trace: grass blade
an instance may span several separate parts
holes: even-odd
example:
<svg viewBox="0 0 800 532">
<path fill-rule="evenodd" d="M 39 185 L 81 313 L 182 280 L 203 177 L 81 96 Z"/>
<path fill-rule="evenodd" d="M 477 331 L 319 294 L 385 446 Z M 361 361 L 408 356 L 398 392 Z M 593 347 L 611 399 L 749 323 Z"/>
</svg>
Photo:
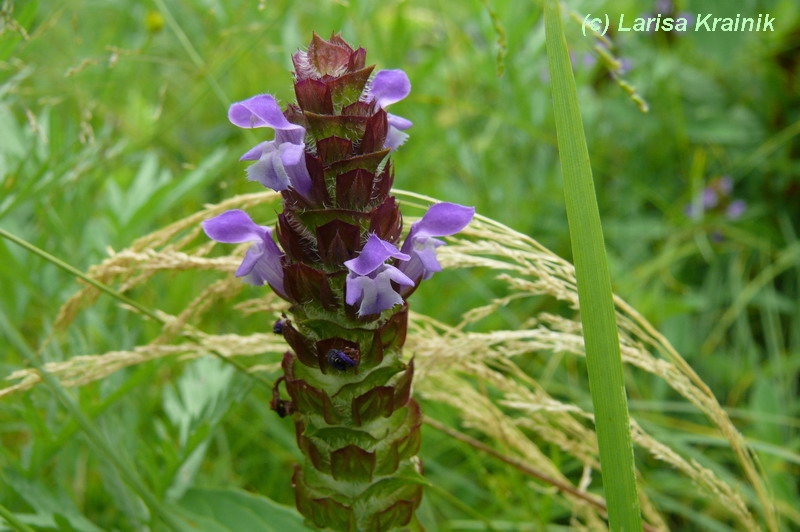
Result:
<svg viewBox="0 0 800 532">
<path fill-rule="evenodd" d="M 557 0 L 545 0 L 546 42 L 552 89 L 559 152 L 562 168 L 566 206 L 576 274 L 591 394 L 593 403 L 603 481 L 611 531 L 641 531 L 642 525 L 636 486 L 633 455 L 616 320 L 602 230 L 586 142 L 578 103 L 576 86 L 563 29 Z"/>
<path fill-rule="evenodd" d="M 14 527 L 17 530 L 21 532 L 35 532 L 34 529 L 28 526 L 17 518 L 14 513 L 9 510 L 0 504 L 0 525 L 4 520 L 6 524 Z"/>
</svg>

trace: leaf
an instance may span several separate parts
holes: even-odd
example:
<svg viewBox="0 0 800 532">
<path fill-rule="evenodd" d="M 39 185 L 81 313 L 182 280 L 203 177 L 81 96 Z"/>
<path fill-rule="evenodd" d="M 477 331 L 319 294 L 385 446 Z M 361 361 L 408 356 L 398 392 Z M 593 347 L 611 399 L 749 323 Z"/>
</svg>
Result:
<svg viewBox="0 0 800 532">
<path fill-rule="evenodd" d="M 562 26 L 560 8 L 557 0 L 546 0 L 545 5 L 546 40 L 559 154 L 563 175 L 566 207 L 574 260 L 590 387 L 593 405 L 603 481 L 611 530 L 637 531 L 642 529 L 635 475 L 634 460 L 617 325 L 603 234 L 575 82 Z"/>
<path fill-rule="evenodd" d="M 180 463 L 172 479 L 171 485 L 167 492 L 169 498 L 179 498 L 191 484 L 197 471 L 201 467 L 208 443 L 214 429 L 228 411 L 233 401 L 241 399 L 246 387 L 234 387 L 230 386 L 234 371 L 230 366 L 226 366 L 216 358 L 201 358 L 190 364 L 175 386 L 165 389 L 163 407 L 173 426 L 177 428 L 180 446 L 178 459 Z"/>
<path fill-rule="evenodd" d="M 239 490 L 194 488 L 188 491 L 180 501 L 179 506 L 191 514 L 190 518 L 199 517 L 203 522 L 202 530 L 214 532 L 239 531 L 246 530 L 250 532 L 277 532 L 308 531 L 303 519 L 295 509 L 277 503 L 268 498 Z"/>
</svg>

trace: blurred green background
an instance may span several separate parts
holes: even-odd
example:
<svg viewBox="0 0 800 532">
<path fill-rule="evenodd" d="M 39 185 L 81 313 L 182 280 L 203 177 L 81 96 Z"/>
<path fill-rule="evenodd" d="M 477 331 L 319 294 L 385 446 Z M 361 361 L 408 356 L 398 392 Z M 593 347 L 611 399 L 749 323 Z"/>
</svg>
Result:
<svg viewBox="0 0 800 532">
<path fill-rule="evenodd" d="M 397 187 L 468 205 L 536 239 L 566 259 L 570 254 L 549 88 L 540 3 L 505 0 L 354 0 L 284 1 L 162 0 L 54 1 L 3 2 L 0 41 L 0 226 L 84 270 L 140 236 L 197 211 L 202 205 L 260 188 L 246 180 L 238 155 L 263 138 L 226 122 L 227 105 L 263 91 L 291 101 L 290 54 L 308 41 L 313 30 L 326 37 L 334 30 L 368 50 L 368 64 L 407 70 L 413 86 L 411 96 L 390 110 L 415 122 L 409 140 L 394 156 Z M 798 512 L 800 323 L 800 5 L 796 0 L 676 1 L 668 8 L 677 12 L 775 16 L 774 33 L 609 33 L 617 63 L 600 53 L 572 19 L 567 28 L 616 292 L 664 332 L 712 389 L 757 451 L 785 521 L 800 528 Z M 84 514 L 102 529 L 135 529 L 144 511 L 112 472 L 95 462 L 52 394 L 40 389 L 0 400 L 0 503 L 20 513 L 52 515 L 57 507 Z M 139 466 L 157 493 L 167 493 L 173 473 L 195 452 L 177 437 L 181 417 L 167 404 L 181 404 L 181 389 L 199 366 L 164 360 L 120 373 L 80 390 L 80 405 Z M 297 456 L 290 427 L 265 408 L 269 394 L 255 388 L 248 394 L 224 391 L 243 377 L 225 374 L 202 419 L 210 450 L 195 485 L 244 487 L 289 504 L 292 498 L 285 472 Z M 516 473 L 484 464 L 480 456 L 428 430 L 422 454 L 440 490 L 430 490 L 420 514 L 434 531 L 484 526 L 448 493 L 515 529 L 567 522 L 561 510 L 548 507 L 546 496 L 528 502 L 526 481 Z M 59 307 L 77 288 L 72 277 L 8 242 L 0 242 L 0 310 L 34 349 L 47 338 Z M 648 430 L 692 457 L 713 456 L 721 441 L 703 429 L 663 383 L 628 378 L 632 412 Z M 46 361 L 131 347 L 150 339 L 155 328 L 103 298 L 77 321 L 65 338 L 42 351 Z M 495 294 L 492 281 L 459 273 L 418 291 L 415 307 L 448 323 Z M 175 313 L 214 275 L 162 278 L 159 285 L 130 294 L 137 300 Z M 579 18 L 589 12 L 629 18 L 655 12 L 663 1 L 567 1 Z M 653 499 L 674 514 L 674 529 L 705 529 L 710 525 L 675 497 Z M 585 376 L 565 364 L 561 398 L 589 407 Z M 0 374 L 6 375 L 26 364 L 6 342 L 0 345 Z M 265 324 L 219 322 L 210 331 L 260 330 Z M 651 485 L 659 486 L 658 464 L 645 463 Z M 631 88 L 650 105 L 645 114 L 624 88 Z M 552 310 L 547 302 L 533 302 L 525 311 Z M 670 439 L 674 425 L 694 434 Z M 171 297 L 158 299 L 164 285 Z"/>
</svg>

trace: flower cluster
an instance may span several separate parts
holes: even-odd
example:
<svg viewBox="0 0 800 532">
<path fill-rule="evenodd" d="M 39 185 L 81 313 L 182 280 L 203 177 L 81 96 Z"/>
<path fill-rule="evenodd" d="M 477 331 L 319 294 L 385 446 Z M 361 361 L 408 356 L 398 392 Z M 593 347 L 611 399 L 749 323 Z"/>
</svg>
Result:
<svg viewBox="0 0 800 532">
<path fill-rule="evenodd" d="M 449 236 L 458 232 L 470 222 L 474 214 L 474 208 L 444 202 L 432 206 L 421 220 L 413 224 L 401 250 L 372 234 L 358 257 L 345 262 L 349 272 L 346 285 L 347 296 L 346 302 L 351 305 L 359 305 L 358 315 L 366 315 L 380 312 L 402 302 L 401 294 L 393 289 L 391 282 L 406 288 L 400 292 L 410 292 L 408 289 L 417 286 L 421 280 L 427 280 L 435 273 L 441 271 L 441 267 L 436 257 L 436 248 L 446 243 L 433 237 Z M 397 267 L 385 263 L 390 259 L 395 259 L 400 262 Z"/>
</svg>

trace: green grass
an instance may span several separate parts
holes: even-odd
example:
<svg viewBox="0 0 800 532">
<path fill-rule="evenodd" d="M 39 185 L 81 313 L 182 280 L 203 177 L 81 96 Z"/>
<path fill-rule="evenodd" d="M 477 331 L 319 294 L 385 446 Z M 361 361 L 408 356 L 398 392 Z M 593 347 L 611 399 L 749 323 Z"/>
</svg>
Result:
<svg viewBox="0 0 800 532">
<path fill-rule="evenodd" d="M 564 257 L 574 261 L 561 179 L 541 4 L 495 0 L 263 2 L 223 1 L 101 2 L 16 1 L 10 16 L 25 29 L 27 39 L 6 20 L 0 40 L 0 226 L 82 271 L 141 236 L 199 210 L 203 204 L 258 190 L 246 180 L 238 155 L 261 139 L 226 122 L 226 104 L 265 91 L 290 101 L 289 54 L 316 32 L 338 32 L 369 49 L 369 59 L 383 68 L 404 68 L 412 79 L 412 95 L 391 110 L 414 121 L 410 140 L 396 155 L 397 187 L 465 204 L 536 239 Z M 740 13 L 770 12 L 778 22 L 775 34 L 612 35 L 613 53 L 634 63 L 624 78 L 651 106 L 644 115 L 602 64 L 588 65 L 581 58 L 596 45 L 570 17 L 563 20 L 567 46 L 576 54 L 575 80 L 605 236 L 612 287 L 669 338 L 728 411 L 756 452 L 784 530 L 798 527 L 800 325 L 800 268 L 796 259 L 800 221 L 800 163 L 797 40 L 800 10 L 793 0 L 750 0 L 736 4 Z M 189 361 L 173 355 L 133 367 L 65 392 L 123 462 L 134 464 L 145 488 L 160 503 L 234 487 L 288 505 L 293 503 L 288 474 L 298 458 L 292 426 L 269 411 L 270 392 L 238 372 L 226 372 L 215 360 Z M 58 389 L 44 385 L 0 400 L 0 516 L 9 513 L 36 530 L 163 528 L 114 464 L 102 457 Z M 43 363 L 132 348 L 152 340 L 162 328 L 104 294 L 65 333 L 52 330 L 58 309 L 80 286 L 73 275 L 6 240 L 0 246 L 0 311 L 7 325 L 0 338 L 0 376 L 29 365 L 19 338 Z M 428 490 L 418 516 L 429 530 L 566 530 L 572 511 L 551 489 L 511 466 L 426 426 L 422 454 L 428 479 L 438 488 Z M 697 410 L 657 377 L 627 365 L 624 374 L 633 417 L 650 434 L 735 485 L 765 527 L 757 492 L 749 486 L 731 450 Z M 729 513 L 677 472 L 634 447 L 642 487 L 674 530 L 736 529 Z M 487 269 L 472 269 L 443 273 L 414 296 L 414 309 L 453 325 L 467 311 L 507 292 Z M 586 363 L 580 357 L 537 351 L 514 357 L 520 367 L 558 401 L 592 411 Z M 176 313 L 221 275 L 215 272 L 160 273 L 126 295 L 145 308 Z M 746 199 L 749 208 L 739 221 L 712 210 L 699 219 L 687 218 L 683 209 L 712 178 L 728 174 L 734 179 L 733 197 Z M 565 303 L 541 297 L 513 301 L 473 329 L 519 328 L 540 312 L 575 316 Z M 582 462 L 531 429 L 520 429 L 573 485 L 581 480 Z M 235 317 L 219 304 L 201 326 L 212 333 L 263 332 L 266 319 Z M 634 16 L 654 9 L 649 0 L 617 2 L 567 2 L 565 8 Z M 426 400 L 425 413 L 478 438 L 480 431 L 463 425 L 455 409 Z M 724 0 L 683 1 L 679 8 L 726 14 L 734 7 Z M 220 378 L 217 388 L 192 388 L 192 383 Z M 589 490 L 602 495 L 601 479 L 595 471 Z M 473 383 L 489 397 L 496 391 Z"/>
<path fill-rule="evenodd" d="M 564 179 L 564 189 L 577 282 L 588 372 L 606 501 L 608 506 L 609 526 L 614 531 L 637 531 L 642 529 L 641 517 L 637 492 L 627 403 L 614 304 L 603 235 L 574 77 L 561 21 L 562 14 L 557 0 L 545 1 L 545 17 L 547 48 L 560 160 Z"/>
</svg>

